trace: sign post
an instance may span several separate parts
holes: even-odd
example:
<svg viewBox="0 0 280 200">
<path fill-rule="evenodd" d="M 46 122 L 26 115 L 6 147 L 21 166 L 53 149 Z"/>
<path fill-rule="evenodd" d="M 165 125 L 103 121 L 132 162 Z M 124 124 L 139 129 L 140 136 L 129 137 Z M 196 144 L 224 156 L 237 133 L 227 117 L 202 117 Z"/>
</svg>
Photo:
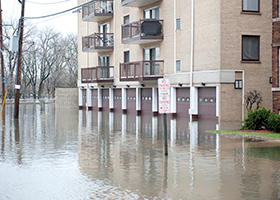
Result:
<svg viewBox="0 0 280 200">
<path fill-rule="evenodd" d="M 164 114 L 164 139 L 165 153 L 166 157 L 168 155 L 167 140 L 167 124 L 166 113 L 170 113 L 171 111 L 171 106 L 170 84 L 170 80 L 168 79 L 158 79 L 158 83 L 159 101 L 159 112 L 160 114 Z"/>
</svg>

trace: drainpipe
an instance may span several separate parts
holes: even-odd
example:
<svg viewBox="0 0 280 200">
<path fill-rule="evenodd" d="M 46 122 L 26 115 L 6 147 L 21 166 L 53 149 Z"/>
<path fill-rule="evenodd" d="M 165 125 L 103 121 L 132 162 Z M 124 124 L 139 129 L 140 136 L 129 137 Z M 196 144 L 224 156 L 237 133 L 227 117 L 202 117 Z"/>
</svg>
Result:
<svg viewBox="0 0 280 200">
<path fill-rule="evenodd" d="M 176 57 L 177 43 L 176 45 L 177 41 L 176 28 L 176 0 L 174 0 L 174 74 L 176 74 Z"/>
<path fill-rule="evenodd" d="M 190 54 L 191 52 L 190 67 L 190 87 L 193 87 L 193 68 L 194 52 L 194 0 L 192 0 L 191 5 L 191 50 Z"/>
<path fill-rule="evenodd" d="M 194 94 L 193 81 L 193 72 L 194 54 L 194 0 L 191 0 L 191 50 L 190 55 L 191 53 L 190 62 L 190 113 L 189 111 L 190 117 L 191 122 L 192 120 L 192 115 L 194 114 L 195 106 L 196 103 L 195 102 L 196 98 L 194 98 Z"/>
</svg>

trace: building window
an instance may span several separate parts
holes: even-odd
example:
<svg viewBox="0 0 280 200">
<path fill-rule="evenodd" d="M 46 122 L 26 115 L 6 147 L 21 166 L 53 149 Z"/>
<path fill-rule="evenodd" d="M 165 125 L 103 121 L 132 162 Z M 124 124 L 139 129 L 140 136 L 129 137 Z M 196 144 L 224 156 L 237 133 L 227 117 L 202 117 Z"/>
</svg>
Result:
<svg viewBox="0 0 280 200">
<path fill-rule="evenodd" d="M 176 21 L 176 30 L 180 30 L 181 28 L 181 18 L 177 18 Z"/>
<path fill-rule="evenodd" d="M 144 18 L 147 19 L 154 19 L 159 20 L 160 18 L 160 16 L 159 7 L 153 7 L 155 8 L 151 8 L 144 11 Z"/>
<path fill-rule="evenodd" d="M 242 80 L 235 80 L 235 89 L 242 89 Z"/>
<path fill-rule="evenodd" d="M 125 16 L 124 17 L 124 24 L 128 24 L 129 22 L 129 15 Z"/>
<path fill-rule="evenodd" d="M 243 0 L 243 12 L 257 12 L 261 11 L 259 9 L 260 4 L 259 3 L 260 0 Z"/>
<path fill-rule="evenodd" d="M 259 42 L 260 37 L 258 36 L 242 36 L 242 61 L 259 61 Z"/>
<path fill-rule="evenodd" d="M 125 51 L 124 54 L 124 62 L 126 63 L 130 62 L 130 52 L 129 51 Z"/>
<path fill-rule="evenodd" d="M 180 72 L 181 70 L 181 60 L 176 60 L 176 72 Z"/>
</svg>

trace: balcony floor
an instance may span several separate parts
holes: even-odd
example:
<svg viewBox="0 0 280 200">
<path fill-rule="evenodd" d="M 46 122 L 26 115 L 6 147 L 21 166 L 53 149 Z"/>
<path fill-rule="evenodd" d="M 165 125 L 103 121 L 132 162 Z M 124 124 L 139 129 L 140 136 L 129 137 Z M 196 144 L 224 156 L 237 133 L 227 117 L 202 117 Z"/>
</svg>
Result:
<svg viewBox="0 0 280 200">
<path fill-rule="evenodd" d="M 156 42 L 162 41 L 165 38 L 162 36 L 136 36 L 136 37 L 124 39 L 122 41 L 123 44 L 144 44 Z"/>
<path fill-rule="evenodd" d="M 160 0 L 126 0 L 122 2 L 121 5 L 124 6 L 139 7 L 145 6 L 159 1 Z"/>
<path fill-rule="evenodd" d="M 113 17 L 113 13 L 93 13 L 93 14 L 86 16 L 83 18 L 81 19 L 84 21 L 94 22 L 98 22 L 102 21 L 107 20 Z"/>
</svg>

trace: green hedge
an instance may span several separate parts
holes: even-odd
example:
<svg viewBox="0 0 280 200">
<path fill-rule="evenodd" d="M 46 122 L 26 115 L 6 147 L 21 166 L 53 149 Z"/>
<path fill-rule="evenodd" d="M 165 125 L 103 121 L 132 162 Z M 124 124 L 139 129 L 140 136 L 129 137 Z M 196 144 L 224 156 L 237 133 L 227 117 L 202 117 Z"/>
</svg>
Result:
<svg viewBox="0 0 280 200">
<path fill-rule="evenodd" d="M 244 124 L 241 128 L 241 130 L 261 130 L 265 129 L 270 130 L 277 133 L 280 133 L 280 115 L 273 113 L 272 114 L 270 110 L 266 110 L 264 107 L 260 109 L 256 109 L 253 111 L 249 111 L 248 113 L 248 117 L 244 120 Z"/>
</svg>

